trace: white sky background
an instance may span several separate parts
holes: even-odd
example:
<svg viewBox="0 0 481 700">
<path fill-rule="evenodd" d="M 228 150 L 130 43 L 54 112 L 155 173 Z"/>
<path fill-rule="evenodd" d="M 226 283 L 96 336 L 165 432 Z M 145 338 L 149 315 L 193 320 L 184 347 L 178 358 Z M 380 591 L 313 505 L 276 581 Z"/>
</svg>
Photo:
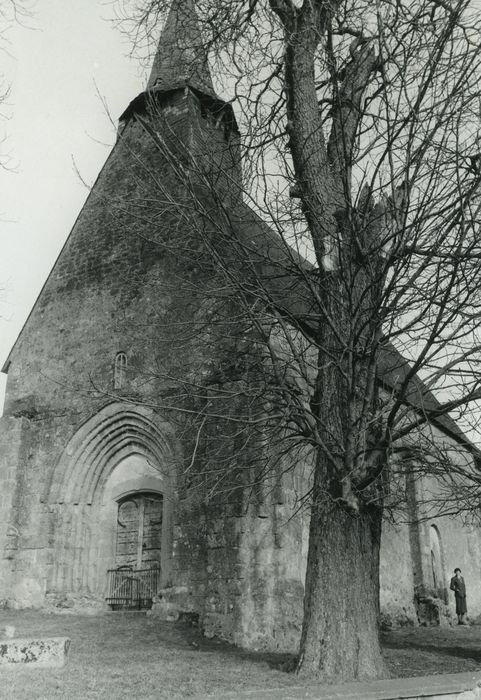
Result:
<svg viewBox="0 0 481 700">
<path fill-rule="evenodd" d="M 128 58 L 129 44 L 107 19 L 114 17 L 111 5 L 103 0 L 35 0 L 32 4 L 33 13 L 23 26 L 13 26 L 7 35 L 8 47 L 0 52 L 0 70 L 11 90 L 7 103 L 0 106 L 0 152 L 9 158 L 9 171 L 0 169 L 0 364 L 4 362 L 88 194 L 75 171 L 74 161 L 85 182 L 92 184 L 104 162 L 115 139 L 115 132 L 95 88 L 104 97 L 113 118 L 118 118 L 131 100 L 145 87 L 146 75 L 137 62 Z M 0 416 L 3 405 L 5 377 L 0 376 Z"/>
</svg>

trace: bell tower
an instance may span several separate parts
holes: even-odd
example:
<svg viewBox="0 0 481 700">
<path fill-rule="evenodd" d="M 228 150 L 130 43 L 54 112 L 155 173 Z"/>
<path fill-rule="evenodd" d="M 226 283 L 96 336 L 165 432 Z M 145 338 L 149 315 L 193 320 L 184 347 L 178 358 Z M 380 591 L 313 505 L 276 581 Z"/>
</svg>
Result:
<svg viewBox="0 0 481 700">
<path fill-rule="evenodd" d="M 133 121 L 140 122 L 159 148 L 164 149 L 167 157 L 177 160 L 187 171 L 194 184 L 224 197 L 228 194 L 237 199 L 241 190 L 242 176 L 240 158 L 240 136 L 232 105 L 216 95 L 208 63 L 208 59 L 193 0 L 173 0 L 162 32 L 145 91 L 136 97 L 120 117 L 119 128 L 120 139 L 126 126 Z"/>
</svg>

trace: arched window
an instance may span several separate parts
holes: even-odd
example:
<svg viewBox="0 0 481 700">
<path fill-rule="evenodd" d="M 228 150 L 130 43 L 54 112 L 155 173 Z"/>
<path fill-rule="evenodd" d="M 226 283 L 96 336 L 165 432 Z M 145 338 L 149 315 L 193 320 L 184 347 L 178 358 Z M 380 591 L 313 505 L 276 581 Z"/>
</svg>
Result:
<svg viewBox="0 0 481 700">
<path fill-rule="evenodd" d="M 115 358 L 114 365 L 114 378 L 113 376 L 114 389 L 120 389 L 125 386 L 127 363 L 127 355 L 123 352 L 118 352 Z"/>
</svg>

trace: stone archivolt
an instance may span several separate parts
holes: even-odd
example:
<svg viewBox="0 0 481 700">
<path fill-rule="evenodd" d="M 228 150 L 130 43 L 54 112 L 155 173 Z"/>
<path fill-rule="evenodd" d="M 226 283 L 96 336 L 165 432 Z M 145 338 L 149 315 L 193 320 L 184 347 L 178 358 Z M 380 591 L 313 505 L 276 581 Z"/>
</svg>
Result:
<svg viewBox="0 0 481 700">
<path fill-rule="evenodd" d="M 47 587 L 48 592 L 56 594 L 69 593 L 88 595 L 101 598 L 105 591 L 106 571 L 114 566 L 115 548 L 115 529 L 118 501 L 127 494 L 142 491 L 161 493 L 164 498 L 164 517 L 163 536 L 165 547 L 163 574 L 167 575 L 171 534 L 172 492 L 172 472 L 176 459 L 172 429 L 168 424 L 160 420 L 153 411 L 140 407 L 127 407 L 121 403 L 113 403 L 105 407 L 78 430 L 66 446 L 55 468 L 47 500 L 52 520 L 52 567 Z M 130 459 L 136 461 L 137 473 L 132 475 L 120 467 Z"/>
<path fill-rule="evenodd" d="M 63 503 L 91 505 L 101 497 L 105 483 L 115 466 L 123 459 L 133 453 L 142 455 L 165 475 L 169 474 L 170 465 L 175 461 L 174 439 L 171 427 L 156 416 L 154 412 L 142 407 L 127 407 L 121 403 L 113 403 L 105 407 L 79 429 L 66 446 L 55 468 L 47 497 L 48 502 L 53 505 Z"/>
</svg>

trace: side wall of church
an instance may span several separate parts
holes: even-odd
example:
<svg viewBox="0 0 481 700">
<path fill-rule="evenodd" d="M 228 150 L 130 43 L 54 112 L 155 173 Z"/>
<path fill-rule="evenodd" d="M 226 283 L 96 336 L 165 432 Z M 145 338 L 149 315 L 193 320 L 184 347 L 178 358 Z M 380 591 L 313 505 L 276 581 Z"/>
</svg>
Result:
<svg viewBox="0 0 481 700">
<path fill-rule="evenodd" d="M 397 513 L 393 514 L 393 522 L 384 522 L 383 527 L 381 558 L 381 610 L 384 625 L 428 624 L 447 624 L 456 619 L 454 597 L 449 588 L 450 580 L 456 567 L 461 567 L 467 583 L 468 614 L 471 620 L 481 616 L 481 592 L 477 583 L 481 577 L 481 529 L 469 512 L 459 511 L 459 504 L 452 500 L 447 500 L 440 483 L 434 476 L 426 475 L 411 479 L 406 492 L 406 501 Z M 443 434 L 436 428 L 430 425 L 428 437 L 445 450 L 453 464 L 469 470 L 474 467 L 472 459 L 465 449 Z M 439 515 L 442 510 L 449 515 Z"/>
<path fill-rule="evenodd" d="M 168 616 L 172 610 L 197 615 L 206 636 L 217 636 L 247 648 L 281 651 L 296 651 L 301 631 L 309 513 L 301 499 L 308 489 L 311 473 L 308 455 L 284 455 L 279 459 L 273 459 L 272 445 L 259 442 L 259 435 L 251 434 L 246 427 L 224 421 L 221 425 L 204 427 L 208 437 L 202 447 L 205 451 L 191 471 L 179 479 L 174 539 L 173 584 L 162 591 L 162 600 L 154 606 L 153 615 Z"/>
<path fill-rule="evenodd" d="M 381 618 L 384 624 L 398 626 L 417 624 L 417 616 L 414 599 L 414 585 L 413 563 L 409 527 L 408 523 L 395 523 L 385 520 L 382 527 L 380 565 L 380 600 Z"/>
<path fill-rule="evenodd" d="M 450 581 L 456 567 L 460 567 L 466 581 L 468 616 L 471 620 L 481 619 L 481 592 L 478 583 L 481 579 L 481 529 L 477 520 L 477 515 L 466 512 L 458 511 L 460 504 L 451 501 L 446 504 L 445 512 L 450 513 L 441 517 L 433 517 L 429 510 L 429 506 L 423 507 L 423 502 L 428 504 L 442 496 L 438 482 L 432 477 L 423 479 L 418 499 L 422 518 L 419 528 L 421 545 L 421 565 L 424 571 L 424 587 L 428 596 L 433 591 L 447 603 L 447 614 L 451 620 L 456 621 L 454 595 L 449 589 Z M 465 464 L 467 460 L 459 448 L 454 448 L 451 453 L 451 458 Z"/>
<path fill-rule="evenodd" d="M 468 615 L 471 620 L 481 620 L 481 593 L 479 583 L 481 579 L 481 534 L 478 527 L 471 525 L 463 526 L 460 520 L 443 518 L 436 522 L 441 537 L 443 560 L 443 566 L 442 570 L 445 588 L 449 588 L 450 579 L 454 574 L 455 567 L 461 568 L 467 587 L 467 597 Z M 448 590 L 448 604 L 452 619 L 455 620 L 455 606 L 454 595 Z"/>
<path fill-rule="evenodd" d="M 196 542 L 189 533 L 189 517 L 185 519 L 176 534 L 174 556 L 179 566 L 183 558 L 189 558 L 189 565 L 180 567 L 171 599 L 174 605 L 183 612 L 193 611 L 199 614 L 204 632 L 208 637 L 217 636 L 246 648 L 276 651 L 295 651 L 299 642 L 302 620 L 308 519 L 306 514 L 297 516 L 287 493 L 286 503 L 268 504 L 260 510 L 252 505 L 243 515 L 234 515 L 227 509 L 203 515 L 196 527 L 206 535 Z"/>
</svg>

